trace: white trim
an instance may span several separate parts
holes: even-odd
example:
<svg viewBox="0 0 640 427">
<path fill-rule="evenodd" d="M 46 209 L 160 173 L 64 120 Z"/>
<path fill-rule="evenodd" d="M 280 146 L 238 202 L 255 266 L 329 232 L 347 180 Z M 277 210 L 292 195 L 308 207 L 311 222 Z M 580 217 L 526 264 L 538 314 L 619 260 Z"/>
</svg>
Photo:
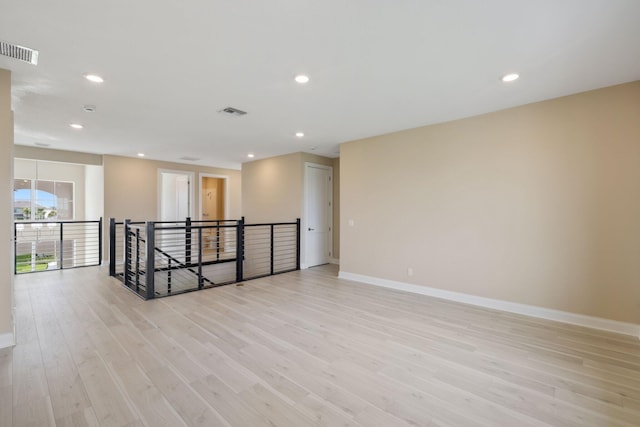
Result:
<svg viewBox="0 0 640 427">
<path fill-rule="evenodd" d="M 15 346 L 14 335 L 12 332 L 6 332 L 8 333 L 0 334 L 0 349 L 8 348 L 11 347 Z"/>
<path fill-rule="evenodd" d="M 342 279 L 360 282 L 372 285 L 425 295 L 457 302 L 529 316 L 597 329 L 631 336 L 640 337 L 640 325 L 579 314 L 541 307 L 476 296 L 468 294 L 450 291 L 424 286 L 340 271 L 338 277 Z"/>
<path fill-rule="evenodd" d="M 224 192 L 225 190 L 224 199 L 224 219 L 229 221 L 229 176 L 227 175 L 204 173 L 198 173 L 199 178 L 198 185 L 198 192 L 199 196 L 198 201 L 199 208 L 198 217 L 200 220 L 204 220 L 202 216 L 202 179 L 206 177 L 209 178 L 215 178 L 224 179 Z"/>
</svg>

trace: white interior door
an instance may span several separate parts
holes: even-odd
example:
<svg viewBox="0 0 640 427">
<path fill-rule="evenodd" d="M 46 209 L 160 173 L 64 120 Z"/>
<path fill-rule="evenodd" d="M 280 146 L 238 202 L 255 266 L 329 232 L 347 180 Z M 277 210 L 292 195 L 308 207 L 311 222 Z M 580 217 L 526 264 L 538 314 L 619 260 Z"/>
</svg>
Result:
<svg viewBox="0 0 640 427">
<path fill-rule="evenodd" d="M 160 198 L 160 214 L 159 216 L 161 221 L 185 221 L 186 217 L 191 217 L 191 176 L 187 174 L 168 172 L 160 172 L 161 181 Z"/>
<path fill-rule="evenodd" d="M 177 219 L 187 218 L 191 216 L 190 211 L 190 202 L 189 198 L 190 188 L 190 181 L 189 177 L 185 175 L 181 175 L 176 178 L 176 201 L 177 199 L 176 215 Z"/>
<path fill-rule="evenodd" d="M 188 217 L 192 217 L 193 192 L 191 186 L 193 179 L 193 173 L 175 171 L 159 170 L 159 181 L 160 185 L 159 192 L 159 215 L 160 221 L 177 222 L 183 222 Z M 156 247 L 160 248 L 167 253 L 171 254 L 174 258 L 181 259 L 185 254 L 185 246 L 186 238 L 185 234 L 172 230 L 157 230 L 155 237 Z"/>
<path fill-rule="evenodd" d="M 332 237 L 331 233 L 332 225 L 332 168 L 327 166 L 310 164 L 306 163 L 305 168 L 305 218 L 303 231 L 305 239 L 305 266 L 310 267 L 329 263 L 331 255 L 332 243 Z"/>
</svg>

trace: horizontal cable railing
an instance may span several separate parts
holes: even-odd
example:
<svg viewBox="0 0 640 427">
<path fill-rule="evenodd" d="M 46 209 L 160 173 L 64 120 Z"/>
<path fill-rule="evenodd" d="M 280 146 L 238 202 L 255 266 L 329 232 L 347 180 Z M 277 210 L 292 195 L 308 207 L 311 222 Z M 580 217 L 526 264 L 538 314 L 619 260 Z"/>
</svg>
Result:
<svg viewBox="0 0 640 427">
<path fill-rule="evenodd" d="M 132 222 L 128 220 L 120 222 L 116 221 L 112 218 L 109 225 L 109 274 L 112 276 L 122 276 L 124 273 L 125 249 L 125 221 L 130 225 L 135 225 L 146 224 L 143 222 Z"/>
<path fill-rule="evenodd" d="M 20 221 L 14 223 L 14 273 L 18 274 L 61 269 L 100 265 L 102 257 L 102 219 L 92 221 L 46 221 L 34 222 Z"/>
<path fill-rule="evenodd" d="M 125 284 L 143 297 L 147 294 L 146 265 L 147 258 L 146 247 L 146 227 L 133 224 L 126 224 L 125 229 L 125 249 L 124 254 L 125 258 L 123 275 Z"/>
<path fill-rule="evenodd" d="M 245 224 L 244 229 L 244 252 L 243 275 L 244 279 L 256 278 L 291 271 L 298 269 L 297 248 L 298 243 L 297 234 L 297 223 L 275 223 L 273 224 Z"/>
<path fill-rule="evenodd" d="M 127 287 L 146 299 L 161 297 L 239 282 L 245 280 L 299 269 L 299 241 L 300 222 L 265 224 L 245 224 L 243 219 L 235 220 L 191 221 L 188 217 L 186 221 L 170 222 L 138 222 L 110 220 L 110 275 L 120 278 Z"/>
</svg>

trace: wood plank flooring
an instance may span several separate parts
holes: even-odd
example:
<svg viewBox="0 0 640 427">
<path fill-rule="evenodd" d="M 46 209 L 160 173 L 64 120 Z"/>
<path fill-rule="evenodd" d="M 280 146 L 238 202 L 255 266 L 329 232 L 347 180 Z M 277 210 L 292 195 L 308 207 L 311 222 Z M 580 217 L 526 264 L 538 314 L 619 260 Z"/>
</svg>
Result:
<svg viewBox="0 0 640 427">
<path fill-rule="evenodd" d="M 16 278 L 17 347 L 0 351 L 0 427 L 84 426 L 294 426 L 367 426 L 640 426 L 640 342 L 635 338 L 495 311 L 337 279 L 336 266 L 326 266 L 188 294 L 144 302 L 108 276 L 106 268 L 100 267 L 22 275 Z"/>
</svg>

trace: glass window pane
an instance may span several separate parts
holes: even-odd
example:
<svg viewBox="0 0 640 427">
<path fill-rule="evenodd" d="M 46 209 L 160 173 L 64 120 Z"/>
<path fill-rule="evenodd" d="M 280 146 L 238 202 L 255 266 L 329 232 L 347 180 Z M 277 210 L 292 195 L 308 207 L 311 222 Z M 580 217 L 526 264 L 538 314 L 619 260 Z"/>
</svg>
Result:
<svg viewBox="0 0 640 427">
<path fill-rule="evenodd" d="M 73 203 L 74 191 L 74 182 L 61 182 L 42 180 L 14 179 L 14 220 L 22 220 L 41 221 L 70 220 L 74 220 L 74 207 Z"/>
<path fill-rule="evenodd" d="M 74 218 L 73 200 L 74 192 L 74 183 L 70 182 L 55 182 L 55 190 L 57 214 L 57 220 L 73 220 Z"/>
<path fill-rule="evenodd" d="M 54 181 L 43 181 L 39 180 L 36 181 L 35 204 L 35 220 L 44 220 L 50 218 L 52 214 L 55 216 L 56 208 L 56 202 L 54 186 Z"/>
<path fill-rule="evenodd" d="M 31 220 L 31 180 L 25 179 L 14 179 L 14 220 L 18 221 L 23 220 Z"/>
</svg>

